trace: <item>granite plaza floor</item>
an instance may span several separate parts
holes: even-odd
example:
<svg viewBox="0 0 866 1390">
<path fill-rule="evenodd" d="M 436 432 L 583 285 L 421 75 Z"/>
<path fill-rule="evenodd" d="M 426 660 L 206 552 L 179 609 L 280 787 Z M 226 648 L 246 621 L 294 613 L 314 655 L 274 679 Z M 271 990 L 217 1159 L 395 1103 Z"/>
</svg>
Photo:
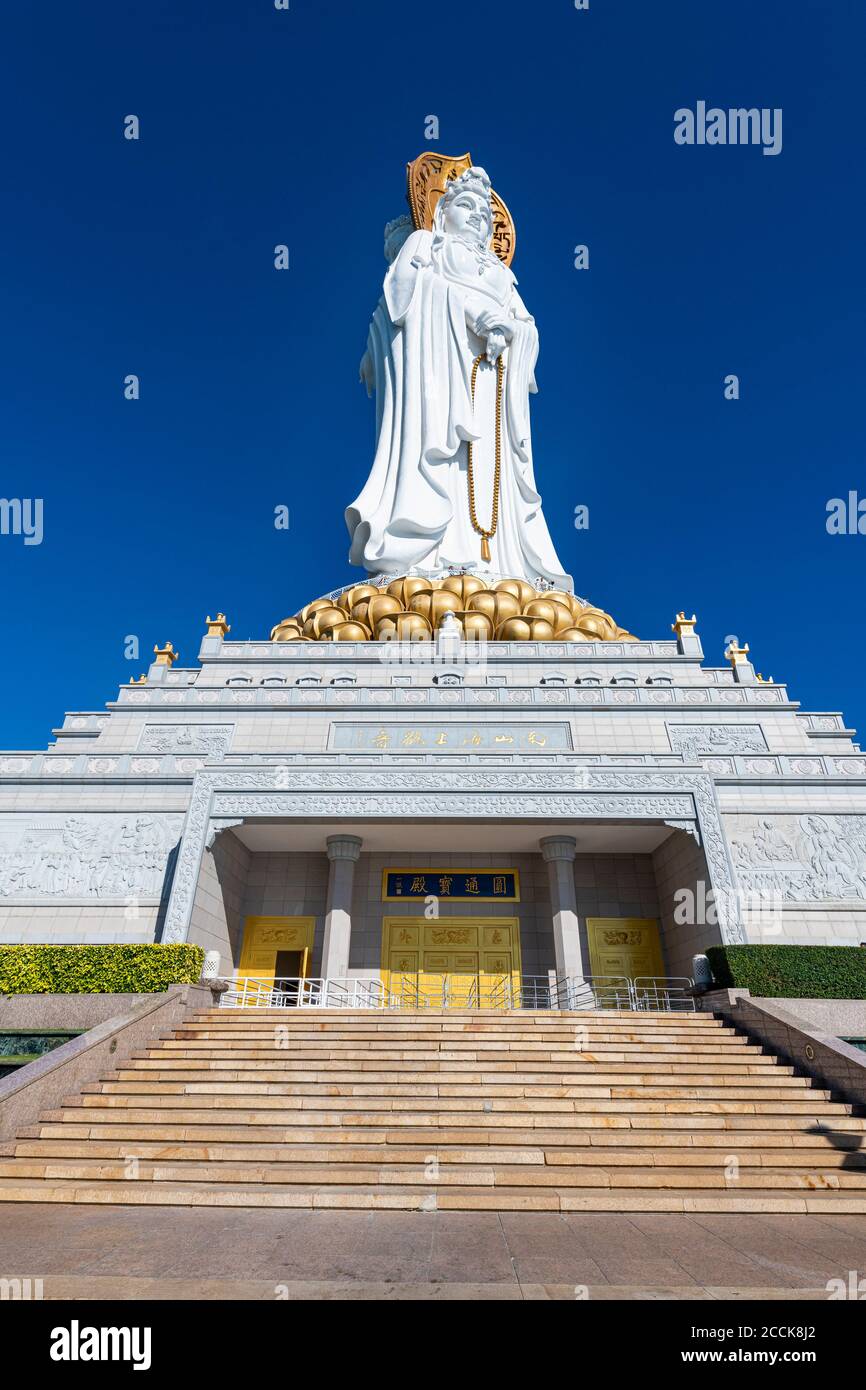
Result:
<svg viewBox="0 0 866 1390">
<path fill-rule="evenodd" d="M 0 1249 L 6 1273 L 43 1279 L 46 1299 L 438 1299 L 706 1299 L 828 1299 L 827 1282 L 866 1269 L 866 1216 L 747 1214 L 743 1215 L 491 1213 L 368 1213 L 214 1209 L 208 1210 L 20 1204 L 0 1208 Z"/>
</svg>

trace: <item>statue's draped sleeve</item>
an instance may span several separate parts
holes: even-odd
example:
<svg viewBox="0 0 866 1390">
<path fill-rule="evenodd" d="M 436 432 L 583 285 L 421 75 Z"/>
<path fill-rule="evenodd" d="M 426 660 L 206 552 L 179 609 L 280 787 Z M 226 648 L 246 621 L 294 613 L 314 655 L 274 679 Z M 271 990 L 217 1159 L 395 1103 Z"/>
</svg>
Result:
<svg viewBox="0 0 866 1390">
<path fill-rule="evenodd" d="M 418 230 L 409 237 L 386 275 L 383 294 L 372 320 L 361 377 L 376 390 L 378 448 L 367 484 L 345 515 L 352 538 L 350 561 L 371 568 L 385 552 L 392 564 L 410 566 L 416 561 L 420 541 L 436 542 L 451 521 L 452 507 L 446 479 L 436 465 L 454 458 L 462 441 L 474 438 L 464 294 L 435 270 L 432 256 L 432 233 Z"/>
</svg>

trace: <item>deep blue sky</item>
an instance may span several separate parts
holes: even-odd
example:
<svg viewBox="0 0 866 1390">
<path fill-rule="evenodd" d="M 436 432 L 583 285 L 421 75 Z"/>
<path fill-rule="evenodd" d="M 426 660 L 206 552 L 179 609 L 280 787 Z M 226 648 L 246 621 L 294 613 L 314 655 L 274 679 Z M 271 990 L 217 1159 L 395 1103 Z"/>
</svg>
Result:
<svg viewBox="0 0 866 1390">
<path fill-rule="evenodd" d="M 839 709 L 863 724 L 863 574 L 866 538 L 826 535 L 826 500 L 865 487 L 863 397 L 863 62 L 866 10 L 861 0 L 594 0 L 583 14 L 568 0 L 441 0 L 434 6 L 383 0 L 294 0 L 283 14 L 269 0 L 9 1 L 2 14 L 3 219 L 0 497 L 44 497 L 46 538 L 39 548 L 0 536 L 1 747 L 41 748 L 65 709 L 98 708 L 148 662 L 123 660 L 124 636 L 138 633 L 143 655 L 169 637 L 192 665 L 207 612 L 225 609 L 236 637 L 265 638 L 273 622 L 350 577 L 343 509 L 362 487 L 371 459 L 374 415 L 356 372 L 383 275 L 382 225 L 404 210 L 404 163 L 425 148 L 424 117 L 440 117 L 440 150 L 482 162 L 516 217 L 519 245 L 514 267 L 542 335 L 533 425 L 537 477 L 557 549 L 580 591 L 642 637 L 666 637 L 677 608 L 695 609 L 708 658 L 720 665 L 727 633 L 749 641 L 758 670 L 787 681 L 805 707 Z M 673 111 L 697 103 L 784 108 L 784 149 L 775 159 L 754 148 L 681 148 L 673 142 Z M 121 383 L 128 372 L 141 375 L 142 399 L 125 402 Z M 141 140 L 125 141 L 121 123 L 129 112 L 141 117 Z M 591 271 L 574 271 L 572 247 L 589 243 Z M 274 271 L 273 246 L 288 242 L 293 268 Z M 590 532 L 573 530 L 575 504 L 590 505 Z M 293 509 L 288 534 L 272 527 L 277 503 Z M 723 377 L 740 374 L 741 400 L 724 400 Z"/>
</svg>

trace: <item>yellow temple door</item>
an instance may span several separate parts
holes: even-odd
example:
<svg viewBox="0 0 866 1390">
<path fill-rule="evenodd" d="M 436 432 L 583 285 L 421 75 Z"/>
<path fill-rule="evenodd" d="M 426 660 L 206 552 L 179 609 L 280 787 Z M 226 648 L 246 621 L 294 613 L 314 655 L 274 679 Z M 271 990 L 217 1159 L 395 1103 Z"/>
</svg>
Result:
<svg viewBox="0 0 866 1390">
<path fill-rule="evenodd" d="M 461 1003 L 468 1007 L 474 1006 L 477 1000 L 479 965 L 478 952 L 450 952 L 424 951 L 418 979 L 419 994 L 432 1002 L 440 998 L 443 1004 L 459 1007 Z"/>
<path fill-rule="evenodd" d="M 655 919 L 621 918 L 588 918 L 587 926 L 592 976 L 625 976 L 629 978 L 665 975 L 658 924 Z"/>
<path fill-rule="evenodd" d="M 397 917 L 383 920 L 382 967 L 383 982 L 392 994 L 432 1005 L 437 999 L 454 1007 L 465 1006 L 502 1007 L 516 997 L 520 982 L 520 951 L 519 920 L 515 918 L 453 918 L 432 920 Z"/>
<path fill-rule="evenodd" d="M 255 979 L 272 986 L 275 978 L 302 979 L 308 976 L 315 926 L 315 917 L 294 917 L 254 916 L 246 919 L 240 960 L 237 971 L 238 979 Z"/>
</svg>

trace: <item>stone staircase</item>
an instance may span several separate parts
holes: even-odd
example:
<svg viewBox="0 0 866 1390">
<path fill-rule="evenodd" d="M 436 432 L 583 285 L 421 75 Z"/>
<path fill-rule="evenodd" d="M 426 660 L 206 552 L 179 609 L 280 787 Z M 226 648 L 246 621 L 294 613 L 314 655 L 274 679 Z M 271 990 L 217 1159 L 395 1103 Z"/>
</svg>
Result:
<svg viewBox="0 0 866 1390">
<path fill-rule="evenodd" d="M 782 1212 L 866 1213 L 866 1121 L 707 1014 L 530 1012 L 220 1010 L 200 1014 L 0 1148 L 0 1201 L 316 1208 L 321 1209 Z"/>
</svg>

